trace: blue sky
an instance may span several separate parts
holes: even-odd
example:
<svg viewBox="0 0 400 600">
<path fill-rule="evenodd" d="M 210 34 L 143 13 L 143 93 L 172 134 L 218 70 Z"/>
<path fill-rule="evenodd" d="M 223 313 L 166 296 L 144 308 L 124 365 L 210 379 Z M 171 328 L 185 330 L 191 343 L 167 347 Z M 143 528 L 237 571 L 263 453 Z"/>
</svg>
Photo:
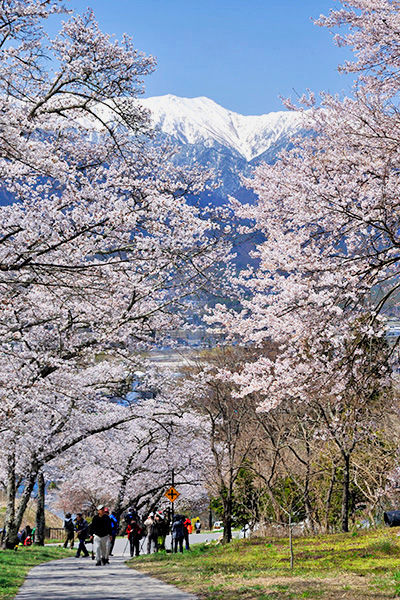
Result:
<svg viewBox="0 0 400 600">
<path fill-rule="evenodd" d="M 66 5 L 80 12 L 90 6 L 94 11 L 102 29 L 118 36 L 125 32 L 132 36 L 138 48 L 157 57 L 158 65 L 156 72 L 146 79 L 146 97 L 170 93 L 183 97 L 207 96 L 227 108 L 243 114 L 259 114 L 282 109 L 279 96 L 295 96 L 294 90 L 301 95 L 308 87 L 317 92 L 321 90 L 342 93 L 351 89 L 351 79 L 337 73 L 337 66 L 348 54 L 334 45 L 329 32 L 314 25 L 310 18 L 329 13 L 329 9 L 338 5 L 336 0 L 70 0 Z"/>
</svg>

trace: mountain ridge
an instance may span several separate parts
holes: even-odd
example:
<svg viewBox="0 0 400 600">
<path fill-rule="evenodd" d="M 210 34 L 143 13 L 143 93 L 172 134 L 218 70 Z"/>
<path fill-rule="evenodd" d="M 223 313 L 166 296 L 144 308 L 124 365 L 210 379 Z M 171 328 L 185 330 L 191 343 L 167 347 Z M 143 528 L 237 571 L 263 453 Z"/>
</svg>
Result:
<svg viewBox="0 0 400 600">
<path fill-rule="evenodd" d="M 282 139 L 287 140 L 301 130 L 301 114 L 289 111 L 272 112 L 259 115 L 242 115 L 233 111 L 226 109 L 207 97 L 184 98 L 168 94 L 163 96 L 158 96 L 140 99 L 140 104 L 150 111 L 152 125 L 169 138 L 176 140 L 180 146 L 194 146 L 199 144 L 207 148 L 213 148 L 224 147 L 242 158 L 248 163 L 252 163 L 275 146 L 281 146 Z"/>
</svg>

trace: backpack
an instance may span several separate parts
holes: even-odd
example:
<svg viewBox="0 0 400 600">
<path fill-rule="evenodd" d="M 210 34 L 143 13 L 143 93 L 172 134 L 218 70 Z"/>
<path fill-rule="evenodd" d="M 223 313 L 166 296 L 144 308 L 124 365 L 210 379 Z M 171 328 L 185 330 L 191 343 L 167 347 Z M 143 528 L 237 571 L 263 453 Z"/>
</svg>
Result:
<svg viewBox="0 0 400 600">
<path fill-rule="evenodd" d="M 140 539 L 141 539 L 146 536 L 146 530 L 144 526 L 139 522 L 134 521 L 129 525 L 128 526 L 126 531 L 128 535 L 129 540 L 131 535 L 133 533 Z"/>
<path fill-rule="evenodd" d="M 69 533 L 73 533 L 74 531 L 74 524 L 71 518 L 70 519 L 66 519 L 64 522 L 64 527 L 65 531 Z"/>
<path fill-rule="evenodd" d="M 112 514 L 109 516 L 111 523 L 112 533 L 113 535 L 117 535 L 119 528 L 119 526 L 117 518 L 113 515 Z"/>
<path fill-rule="evenodd" d="M 183 539 L 184 537 L 184 525 L 182 520 L 177 520 L 173 522 L 172 531 L 172 537 L 176 539 Z"/>
</svg>

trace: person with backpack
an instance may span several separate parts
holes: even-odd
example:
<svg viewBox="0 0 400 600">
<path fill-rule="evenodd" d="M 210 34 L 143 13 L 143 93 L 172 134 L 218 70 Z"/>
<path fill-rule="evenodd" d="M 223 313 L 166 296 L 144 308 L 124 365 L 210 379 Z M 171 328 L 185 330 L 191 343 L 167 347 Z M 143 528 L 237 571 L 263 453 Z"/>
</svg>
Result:
<svg viewBox="0 0 400 600">
<path fill-rule="evenodd" d="M 183 548 L 184 532 L 185 528 L 184 525 L 184 521 L 181 515 L 176 515 L 173 520 L 172 529 L 173 549 L 174 553 L 177 553 L 178 545 L 179 543 L 179 551 L 183 554 Z"/>
<path fill-rule="evenodd" d="M 137 512 L 133 507 L 129 507 L 128 510 L 129 511 L 125 514 L 124 519 L 126 527 L 131 524 L 131 521 L 134 520 L 138 520 L 139 518 L 139 516 Z"/>
<path fill-rule="evenodd" d="M 89 553 L 86 547 L 85 542 L 88 535 L 88 526 L 89 528 L 87 521 L 83 517 L 82 513 L 77 513 L 75 521 L 75 529 L 79 543 L 75 557 L 79 558 L 82 551 L 84 558 L 89 557 Z"/>
<path fill-rule="evenodd" d="M 169 525 L 168 521 L 164 517 L 161 511 L 158 511 L 155 515 L 155 520 L 157 524 L 158 530 L 158 550 L 166 550 L 165 545 L 166 536 L 168 535 L 169 531 Z"/>
<path fill-rule="evenodd" d="M 130 556 L 132 557 L 135 555 L 137 558 L 140 554 L 140 540 L 144 537 L 145 533 L 145 529 L 138 517 L 132 516 L 131 520 L 126 529 L 130 547 Z"/>
<path fill-rule="evenodd" d="M 65 535 L 65 539 L 63 547 L 67 549 L 68 543 L 70 543 L 70 548 L 73 549 L 74 545 L 74 535 L 75 527 L 70 513 L 66 513 L 65 516 L 64 525 Z"/>
</svg>

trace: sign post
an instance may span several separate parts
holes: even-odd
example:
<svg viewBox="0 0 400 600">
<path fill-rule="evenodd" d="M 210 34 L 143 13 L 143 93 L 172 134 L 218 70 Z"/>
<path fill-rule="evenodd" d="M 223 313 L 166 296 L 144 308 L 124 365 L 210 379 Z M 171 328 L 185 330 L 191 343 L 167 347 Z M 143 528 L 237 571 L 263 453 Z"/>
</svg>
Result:
<svg viewBox="0 0 400 600">
<path fill-rule="evenodd" d="M 171 550 L 173 551 L 172 528 L 173 523 L 174 519 L 174 503 L 176 499 L 180 496 L 180 494 L 174 487 L 174 469 L 172 468 L 171 486 L 164 494 L 164 496 L 168 498 L 170 500 L 171 504 Z"/>
</svg>

